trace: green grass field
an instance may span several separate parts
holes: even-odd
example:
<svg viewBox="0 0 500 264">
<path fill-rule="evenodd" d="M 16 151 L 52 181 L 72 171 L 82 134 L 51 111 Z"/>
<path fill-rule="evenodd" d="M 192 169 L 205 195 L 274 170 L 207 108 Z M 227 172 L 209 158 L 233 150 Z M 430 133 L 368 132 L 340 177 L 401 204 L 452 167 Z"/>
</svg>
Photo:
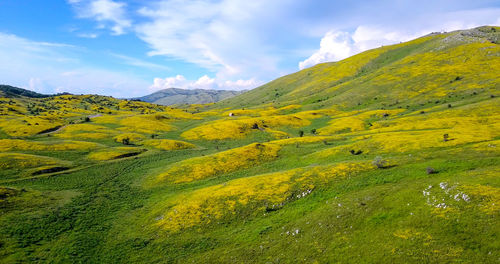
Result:
<svg viewBox="0 0 500 264">
<path fill-rule="evenodd" d="M 181 109 L 92 95 L 40 98 L 14 97 L 0 100 L 0 263 L 447 263 L 498 263 L 500 259 L 500 74 L 499 28 L 483 27 L 464 34 L 457 32 L 429 36 L 409 42 L 368 51 L 339 62 L 322 64 L 282 78 L 233 98 L 211 105 L 192 105 Z"/>
</svg>

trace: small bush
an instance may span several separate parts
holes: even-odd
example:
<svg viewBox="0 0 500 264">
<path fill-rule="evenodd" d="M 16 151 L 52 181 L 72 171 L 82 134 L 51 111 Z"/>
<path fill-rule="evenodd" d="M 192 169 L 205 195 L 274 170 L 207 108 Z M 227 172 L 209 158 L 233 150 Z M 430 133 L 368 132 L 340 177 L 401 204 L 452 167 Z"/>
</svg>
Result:
<svg viewBox="0 0 500 264">
<path fill-rule="evenodd" d="M 299 132 L 299 136 L 302 137 L 303 137 L 304 133 L 304 131 L 300 130 Z"/>
<path fill-rule="evenodd" d="M 363 151 L 361 150 L 356 151 L 352 149 L 351 148 L 350 153 L 353 155 L 359 155 L 363 153 Z"/>
<path fill-rule="evenodd" d="M 123 145 L 130 145 L 130 140 L 127 136 L 127 138 L 123 138 L 122 141 Z"/>
<path fill-rule="evenodd" d="M 429 174 L 433 174 L 437 173 L 437 171 L 431 167 L 427 167 L 426 169 L 426 173 Z"/>
<path fill-rule="evenodd" d="M 377 156 L 372 162 L 372 164 L 378 168 L 387 168 L 389 163 L 388 161 L 384 159 L 380 156 Z"/>
</svg>

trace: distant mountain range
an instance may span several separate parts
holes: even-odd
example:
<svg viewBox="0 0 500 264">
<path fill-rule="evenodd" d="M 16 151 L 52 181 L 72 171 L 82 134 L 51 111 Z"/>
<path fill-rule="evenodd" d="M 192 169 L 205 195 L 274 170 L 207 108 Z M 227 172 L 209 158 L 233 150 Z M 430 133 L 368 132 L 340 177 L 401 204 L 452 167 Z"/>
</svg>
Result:
<svg viewBox="0 0 500 264">
<path fill-rule="evenodd" d="M 162 105 L 190 104 L 199 104 L 212 103 L 216 102 L 233 97 L 242 93 L 246 91 L 215 90 L 195 89 L 190 90 L 175 88 L 167 88 L 142 97 L 134 98 L 132 99 Z"/>
<path fill-rule="evenodd" d="M 132 98 L 132 100 L 137 100 L 162 105 L 198 104 L 213 103 L 239 95 L 245 91 L 214 90 L 195 89 L 191 90 L 175 88 L 167 88 L 142 97 Z M 53 96 L 69 94 L 70 93 L 47 94 L 43 94 L 21 88 L 15 87 L 8 85 L 0 85 L 0 97 L 14 98 L 18 97 L 39 98 L 45 98 Z"/>
</svg>

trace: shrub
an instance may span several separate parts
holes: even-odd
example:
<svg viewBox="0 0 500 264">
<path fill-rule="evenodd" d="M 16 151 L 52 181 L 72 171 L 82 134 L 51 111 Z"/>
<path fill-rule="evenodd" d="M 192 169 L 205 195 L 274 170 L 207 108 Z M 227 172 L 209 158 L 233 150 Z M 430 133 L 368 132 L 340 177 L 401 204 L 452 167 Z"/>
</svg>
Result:
<svg viewBox="0 0 500 264">
<path fill-rule="evenodd" d="M 123 145 L 130 145 L 130 140 L 127 136 L 126 138 L 123 138 L 122 141 Z"/>
<path fill-rule="evenodd" d="M 426 173 L 429 174 L 433 174 L 437 173 L 437 171 L 431 167 L 427 167 L 426 169 Z"/>
<path fill-rule="evenodd" d="M 372 164 L 378 168 L 384 168 L 388 167 L 388 161 L 384 159 L 380 156 L 377 156 L 372 162 Z"/>
<path fill-rule="evenodd" d="M 304 133 L 304 131 L 300 130 L 299 132 L 299 136 L 302 137 L 303 137 Z"/>
</svg>

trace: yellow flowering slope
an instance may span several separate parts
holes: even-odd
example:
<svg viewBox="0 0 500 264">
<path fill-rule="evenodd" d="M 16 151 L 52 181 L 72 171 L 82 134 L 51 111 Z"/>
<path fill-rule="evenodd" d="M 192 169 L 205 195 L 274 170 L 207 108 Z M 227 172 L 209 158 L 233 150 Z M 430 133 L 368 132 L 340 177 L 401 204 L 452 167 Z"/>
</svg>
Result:
<svg viewBox="0 0 500 264">
<path fill-rule="evenodd" d="M 180 196 L 173 200 L 174 205 L 163 214 L 154 225 L 173 232 L 200 225 L 212 223 L 235 217 L 239 213 L 245 213 L 252 214 L 263 213 L 267 210 L 279 209 L 287 202 L 304 197 L 311 193 L 316 184 L 324 183 L 334 178 L 343 178 L 361 171 L 374 169 L 370 162 L 358 162 L 356 163 L 343 163 L 335 165 L 310 167 L 254 176 L 232 180 L 225 183 L 196 190 Z"/>
<path fill-rule="evenodd" d="M 190 182 L 196 180 L 203 179 L 249 167 L 254 166 L 257 164 L 277 158 L 280 149 L 279 145 L 254 143 L 246 146 L 233 149 L 206 156 L 187 159 L 173 164 L 168 170 L 157 177 L 157 181 L 168 181 L 176 183 Z"/>
</svg>

